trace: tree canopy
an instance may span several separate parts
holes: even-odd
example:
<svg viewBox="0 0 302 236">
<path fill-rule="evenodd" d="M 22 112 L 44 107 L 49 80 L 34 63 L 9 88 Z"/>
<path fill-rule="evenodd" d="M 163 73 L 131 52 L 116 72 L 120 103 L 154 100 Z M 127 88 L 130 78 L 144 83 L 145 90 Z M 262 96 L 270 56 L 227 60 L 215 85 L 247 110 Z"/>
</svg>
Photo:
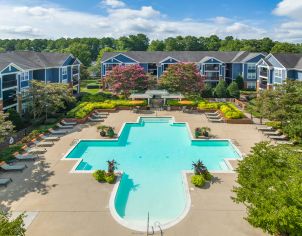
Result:
<svg viewBox="0 0 302 236">
<path fill-rule="evenodd" d="M 274 235 L 301 235 L 302 229 L 302 168 L 302 161 L 300 153 L 284 145 L 274 146 L 264 142 L 257 144 L 252 148 L 252 152 L 240 162 L 237 171 L 238 175 L 237 180 L 239 186 L 233 188 L 236 195 L 233 199 L 235 202 L 244 204 L 247 209 L 247 221 L 255 227 L 261 228 L 264 231 Z"/>
<path fill-rule="evenodd" d="M 0 212 L 0 236 L 24 236 L 25 234 L 24 222 L 23 221 L 24 215 L 22 214 L 15 219 L 14 220 L 10 220 L 7 214 Z"/>
<path fill-rule="evenodd" d="M 202 91 L 204 87 L 204 77 L 201 76 L 196 67 L 195 64 L 191 63 L 178 63 L 180 64 L 175 64 L 169 65 L 169 66 L 162 75 L 160 79 L 160 85 L 161 87 L 166 89 L 171 92 L 181 92 L 181 93 L 190 95 L 191 94 L 201 94 Z"/>
<path fill-rule="evenodd" d="M 0 111 L 0 142 L 1 142 L 13 131 L 14 127 L 11 121 L 6 118 L 8 118 L 8 114 L 3 113 L 3 111 Z"/>
<path fill-rule="evenodd" d="M 237 39 L 229 36 L 222 39 L 215 35 L 208 37 L 184 36 L 169 37 L 162 40 L 155 39 L 151 41 L 145 34 L 138 34 L 136 35 L 131 35 L 118 38 L 105 37 L 101 38 L 62 38 L 54 40 L 48 39 L 36 39 L 32 40 L 28 39 L 4 39 L 0 40 L 0 51 L 29 50 L 35 51 L 62 52 L 71 52 L 76 56 L 87 66 L 93 61 L 97 60 L 100 50 L 107 48 L 120 51 L 144 51 L 148 50 L 153 51 L 178 51 L 182 50 L 197 51 L 235 51 L 244 50 L 254 52 L 265 52 L 269 53 L 290 52 L 302 52 L 302 44 L 287 43 L 274 41 L 269 38 L 257 39 Z"/>
<path fill-rule="evenodd" d="M 151 86 L 152 86 L 154 81 L 153 78 L 149 75 L 145 73 L 144 68 L 138 65 L 132 65 L 128 66 L 117 66 L 112 69 L 107 75 L 106 78 L 106 82 L 111 90 L 112 90 L 117 93 L 121 93 L 127 97 L 130 95 L 132 91 L 137 91 L 141 92 L 146 90 Z"/>
</svg>

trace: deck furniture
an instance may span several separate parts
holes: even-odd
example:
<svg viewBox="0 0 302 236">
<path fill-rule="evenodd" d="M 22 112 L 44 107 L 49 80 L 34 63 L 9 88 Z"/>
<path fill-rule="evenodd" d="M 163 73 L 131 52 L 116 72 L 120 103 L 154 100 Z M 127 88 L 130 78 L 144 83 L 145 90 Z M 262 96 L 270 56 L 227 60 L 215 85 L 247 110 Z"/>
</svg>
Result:
<svg viewBox="0 0 302 236">
<path fill-rule="evenodd" d="M 75 127 L 72 125 L 63 125 L 59 123 L 56 125 L 58 128 L 65 129 L 72 129 Z"/>
<path fill-rule="evenodd" d="M 36 145 L 38 147 L 49 147 L 54 145 L 54 142 L 52 141 L 40 141 L 42 142 L 37 142 Z"/>
<path fill-rule="evenodd" d="M 282 140 L 287 141 L 288 140 L 287 136 L 283 135 L 277 136 L 272 135 L 274 136 L 267 136 L 271 139 L 276 140 Z"/>
<path fill-rule="evenodd" d="M 87 119 L 91 122 L 103 122 L 104 120 L 100 118 L 87 117 L 89 118 Z"/>
<path fill-rule="evenodd" d="M 109 112 L 101 112 L 95 111 L 93 112 L 99 115 L 101 115 L 108 116 L 109 114 Z"/>
<path fill-rule="evenodd" d="M 258 126 L 255 128 L 259 131 L 266 132 L 264 131 L 270 132 L 275 131 L 275 129 L 271 127 L 265 126 Z"/>
<path fill-rule="evenodd" d="M 41 138 L 45 141 L 56 141 L 60 140 L 60 137 L 56 136 L 42 136 Z"/>
<path fill-rule="evenodd" d="M 0 168 L 5 171 L 23 171 L 26 167 L 27 169 L 27 165 L 25 164 L 14 164 L 10 165 L 5 162 L 1 162 L 0 164 Z"/>
<path fill-rule="evenodd" d="M 221 115 L 219 114 L 217 115 L 206 115 L 207 118 L 215 118 L 213 119 L 217 118 L 221 118 Z"/>
<path fill-rule="evenodd" d="M 209 119 L 211 118 L 207 119 L 211 122 L 216 123 L 224 122 L 224 119 L 223 118 L 217 119 Z"/>
<path fill-rule="evenodd" d="M 51 134 L 58 135 L 63 135 L 68 133 L 68 131 L 67 130 L 63 130 L 57 129 L 59 130 L 49 129 L 49 131 Z"/>
<path fill-rule="evenodd" d="M 221 113 L 218 111 L 214 112 L 205 112 L 205 115 L 215 115 L 213 116 L 218 115 Z"/>
<path fill-rule="evenodd" d="M 0 178 L 0 186 L 4 186 L 7 187 L 7 186 L 11 181 L 12 183 L 12 179 L 10 178 Z"/>
<path fill-rule="evenodd" d="M 32 161 L 36 160 L 39 156 L 37 154 L 36 156 L 29 154 L 26 155 L 18 154 L 14 156 L 16 157 L 15 158 L 18 160 L 23 161 Z"/>
<path fill-rule="evenodd" d="M 78 122 L 74 122 L 68 121 L 68 122 L 63 120 L 62 119 L 61 124 L 69 126 L 70 125 L 76 125 L 77 123 Z"/>
<path fill-rule="evenodd" d="M 280 131 L 276 130 L 277 131 L 265 131 L 262 133 L 268 136 L 276 136 L 281 135 Z"/>
<path fill-rule="evenodd" d="M 44 147 L 43 149 L 41 148 L 32 148 L 25 151 L 29 154 L 38 154 L 36 155 L 41 154 L 42 154 L 46 152 L 47 151 Z"/>
<path fill-rule="evenodd" d="M 276 144 L 281 145 L 294 145 L 294 143 L 290 141 L 285 141 L 279 140 L 281 141 L 276 141 Z"/>
<path fill-rule="evenodd" d="M 105 118 L 103 119 L 107 118 L 107 115 L 100 114 L 94 113 L 92 115 L 93 118 Z"/>
</svg>

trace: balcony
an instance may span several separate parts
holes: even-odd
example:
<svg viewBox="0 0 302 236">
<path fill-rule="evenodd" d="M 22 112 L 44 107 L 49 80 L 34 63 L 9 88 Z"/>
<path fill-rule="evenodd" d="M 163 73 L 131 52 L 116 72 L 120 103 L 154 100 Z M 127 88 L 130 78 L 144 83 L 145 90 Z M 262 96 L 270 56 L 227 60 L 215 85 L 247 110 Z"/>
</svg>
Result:
<svg viewBox="0 0 302 236">
<path fill-rule="evenodd" d="M 265 77 L 267 78 L 268 76 L 268 71 L 264 70 L 260 70 L 260 76 Z"/>
<path fill-rule="evenodd" d="M 2 84 L 2 88 L 5 89 L 13 87 L 16 87 L 17 85 L 17 80 L 16 79 L 7 81 L 3 80 Z"/>
<path fill-rule="evenodd" d="M 79 83 L 79 81 L 74 79 L 72 81 L 73 86 L 80 84 Z"/>
<path fill-rule="evenodd" d="M 263 83 L 260 83 L 259 86 L 260 89 L 266 90 L 267 88 L 267 84 Z"/>
<path fill-rule="evenodd" d="M 221 79 L 218 77 L 206 76 L 205 79 L 207 81 L 218 81 Z"/>
<path fill-rule="evenodd" d="M 217 71 L 218 73 L 219 69 L 219 64 L 206 64 L 205 67 L 205 71 L 215 71 L 216 72 Z"/>
</svg>

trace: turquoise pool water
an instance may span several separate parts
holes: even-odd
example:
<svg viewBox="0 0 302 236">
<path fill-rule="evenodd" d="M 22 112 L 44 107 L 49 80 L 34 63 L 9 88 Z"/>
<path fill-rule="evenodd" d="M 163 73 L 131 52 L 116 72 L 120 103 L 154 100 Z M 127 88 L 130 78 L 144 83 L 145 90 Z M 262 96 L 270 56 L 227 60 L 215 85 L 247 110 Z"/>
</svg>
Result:
<svg viewBox="0 0 302 236">
<path fill-rule="evenodd" d="M 119 163 L 118 170 L 123 171 L 123 175 L 115 198 L 115 210 L 120 217 L 131 224 L 140 227 L 145 227 L 148 211 L 150 214 L 150 224 L 158 221 L 162 224 L 166 224 L 176 219 L 183 213 L 187 201 L 181 172 L 184 170 L 192 170 L 192 162 L 200 159 L 207 166 L 209 170 L 226 170 L 227 168 L 223 160 L 225 158 L 239 158 L 239 155 L 231 144 L 227 140 L 207 141 L 199 141 L 191 140 L 190 134 L 185 123 L 173 123 L 172 118 L 141 118 L 139 123 L 127 123 L 124 127 L 119 139 L 115 141 L 82 141 L 68 154 L 66 158 L 82 158 L 82 160 L 75 170 L 86 170 L 107 169 L 107 165 L 106 161 L 114 159 Z"/>
</svg>

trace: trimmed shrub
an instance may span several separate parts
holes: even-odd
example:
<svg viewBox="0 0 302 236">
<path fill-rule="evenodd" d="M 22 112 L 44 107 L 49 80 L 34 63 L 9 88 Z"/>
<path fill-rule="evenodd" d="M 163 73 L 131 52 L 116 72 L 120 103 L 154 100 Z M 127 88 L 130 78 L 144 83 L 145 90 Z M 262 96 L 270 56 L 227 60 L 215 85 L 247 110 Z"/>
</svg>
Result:
<svg viewBox="0 0 302 236">
<path fill-rule="evenodd" d="M 236 84 L 237 82 L 238 87 L 240 90 L 244 89 L 244 80 L 242 76 L 238 75 L 235 80 Z"/>
<path fill-rule="evenodd" d="M 87 84 L 86 88 L 89 89 L 99 89 L 100 88 L 100 84 L 92 83 L 88 84 Z"/>
<path fill-rule="evenodd" d="M 217 96 L 219 98 L 226 98 L 227 96 L 227 85 L 225 81 L 224 80 L 220 80 L 216 87 L 215 88 L 215 96 Z"/>
<path fill-rule="evenodd" d="M 230 103 L 225 103 L 209 102 L 203 101 L 198 104 L 198 109 L 205 110 L 219 110 L 224 114 L 225 118 L 230 119 L 239 119 L 244 117 L 244 116 L 243 112 L 238 109 L 234 104 Z"/>
<path fill-rule="evenodd" d="M 98 182 L 102 182 L 106 181 L 106 172 L 103 170 L 96 170 L 93 174 L 93 176 Z"/>
<path fill-rule="evenodd" d="M 107 183 L 112 184 L 115 182 L 116 178 L 117 177 L 113 174 L 107 174 L 105 177 Z"/>
<path fill-rule="evenodd" d="M 193 175 L 191 178 L 191 182 L 194 186 L 199 187 L 203 187 L 205 183 L 206 182 L 204 177 L 201 175 Z"/>
<path fill-rule="evenodd" d="M 236 82 L 233 81 L 229 86 L 228 85 L 227 91 L 230 97 L 235 98 L 239 98 L 240 96 L 240 91 Z"/>
<path fill-rule="evenodd" d="M 210 181 L 213 177 L 211 173 L 207 171 L 207 173 L 206 171 L 203 175 L 206 181 Z"/>
<path fill-rule="evenodd" d="M 213 97 L 213 89 L 211 84 L 210 83 L 206 83 L 203 91 L 202 92 L 202 96 L 205 98 L 209 98 Z"/>
<path fill-rule="evenodd" d="M 9 116 L 8 114 L 8 119 L 12 122 L 15 127 L 16 130 L 22 130 L 20 129 L 24 128 L 24 123 L 20 115 L 17 111 L 13 109 L 9 109 L 8 112 Z"/>
</svg>

